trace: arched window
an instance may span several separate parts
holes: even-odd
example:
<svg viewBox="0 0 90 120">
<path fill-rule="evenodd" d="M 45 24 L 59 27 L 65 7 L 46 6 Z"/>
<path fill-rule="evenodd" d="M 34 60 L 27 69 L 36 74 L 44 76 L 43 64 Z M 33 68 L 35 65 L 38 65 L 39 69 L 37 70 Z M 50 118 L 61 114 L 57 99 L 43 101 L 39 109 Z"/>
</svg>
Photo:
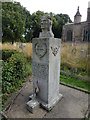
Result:
<svg viewBox="0 0 90 120">
<path fill-rule="evenodd" d="M 88 31 L 87 29 L 84 29 L 83 36 L 83 41 L 88 41 L 89 40 L 89 36 Z"/>
<path fill-rule="evenodd" d="M 72 32 L 73 31 L 69 30 L 67 32 L 67 41 L 72 41 Z"/>
</svg>

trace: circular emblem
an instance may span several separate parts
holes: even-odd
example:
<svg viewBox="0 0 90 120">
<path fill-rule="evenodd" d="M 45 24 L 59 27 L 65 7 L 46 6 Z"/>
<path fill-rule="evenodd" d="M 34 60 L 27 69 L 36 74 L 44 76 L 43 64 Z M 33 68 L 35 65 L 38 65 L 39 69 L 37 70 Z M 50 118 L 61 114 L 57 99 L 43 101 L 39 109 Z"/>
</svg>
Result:
<svg viewBox="0 0 90 120">
<path fill-rule="evenodd" d="M 40 57 L 39 58 L 45 57 L 44 56 L 47 52 L 47 47 L 45 43 L 41 44 L 42 43 L 36 43 L 35 46 L 35 50 L 36 54 Z"/>
</svg>

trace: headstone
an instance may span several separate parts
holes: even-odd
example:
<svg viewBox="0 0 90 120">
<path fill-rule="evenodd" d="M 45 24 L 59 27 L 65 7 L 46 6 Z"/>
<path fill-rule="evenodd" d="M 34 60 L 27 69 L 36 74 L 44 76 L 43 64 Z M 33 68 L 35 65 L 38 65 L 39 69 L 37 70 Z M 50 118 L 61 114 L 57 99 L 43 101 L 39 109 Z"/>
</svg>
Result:
<svg viewBox="0 0 90 120">
<path fill-rule="evenodd" d="M 30 112 L 34 112 L 34 109 L 39 105 L 40 105 L 47 110 L 51 110 L 56 103 L 62 98 L 62 96 L 59 92 L 60 84 L 59 86 L 60 80 L 60 48 L 61 40 L 56 38 L 54 38 L 54 36 L 52 32 L 52 22 L 48 16 L 43 16 L 41 20 L 41 27 L 42 31 L 39 36 L 39 38 L 34 38 L 32 41 L 32 63 L 33 81 L 33 95 L 31 96 L 30 97 L 31 100 L 27 103 L 27 107 Z"/>
<path fill-rule="evenodd" d="M 81 56 L 87 56 L 88 53 L 87 50 L 81 50 L 80 53 Z"/>
<path fill-rule="evenodd" d="M 0 41 L 0 47 L 2 47 L 2 43 Z"/>
<path fill-rule="evenodd" d="M 15 43 L 12 45 L 15 47 L 18 45 Z"/>
<path fill-rule="evenodd" d="M 19 46 L 19 47 L 21 50 L 22 52 L 25 48 L 26 44 L 25 43 L 21 43 Z"/>
</svg>

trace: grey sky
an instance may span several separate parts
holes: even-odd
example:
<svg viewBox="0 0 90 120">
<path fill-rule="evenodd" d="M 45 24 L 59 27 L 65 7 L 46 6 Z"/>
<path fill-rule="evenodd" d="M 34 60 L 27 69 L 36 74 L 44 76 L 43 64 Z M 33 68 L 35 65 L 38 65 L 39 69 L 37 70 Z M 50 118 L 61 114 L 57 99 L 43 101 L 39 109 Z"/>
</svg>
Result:
<svg viewBox="0 0 90 120">
<path fill-rule="evenodd" d="M 74 16 L 77 10 L 77 7 L 80 6 L 80 12 L 82 16 L 82 21 L 86 21 L 87 16 L 87 12 L 88 4 L 89 0 L 17 0 L 15 1 L 22 3 L 20 4 L 27 8 L 27 10 L 29 10 L 31 14 L 34 12 L 36 12 L 38 10 L 46 12 L 52 12 L 56 14 L 61 14 L 59 13 L 68 14 L 73 22 L 74 19 Z"/>
</svg>

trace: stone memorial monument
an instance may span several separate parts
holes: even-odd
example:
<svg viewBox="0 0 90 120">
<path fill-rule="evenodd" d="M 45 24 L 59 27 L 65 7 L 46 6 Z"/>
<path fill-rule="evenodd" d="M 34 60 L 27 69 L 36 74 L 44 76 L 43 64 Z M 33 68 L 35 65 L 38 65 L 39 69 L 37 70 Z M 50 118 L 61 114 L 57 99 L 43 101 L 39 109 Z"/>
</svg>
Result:
<svg viewBox="0 0 90 120">
<path fill-rule="evenodd" d="M 37 106 L 41 106 L 47 110 L 51 110 L 55 105 L 62 97 L 62 96 L 59 92 L 60 84 L 59 86 L 60 80 L 60 46 L 61 42 L 60 39 L 54 38 L 54 36 L 52 32 L 52 23 L 51 19 L 47 16 L 43 16 L 41 19 L 41 26 L 42 32 L 40 32 L 39 38 L 34 38 L 32 41 L 32 63 L 33 81 L 33 95 L 30 96 L 30 100 L 31 101 L 27 102 L 27 107 L 29 111 L 33 113 L 34 109 L 38 108 L 37 107 Z"/>
</svg>

